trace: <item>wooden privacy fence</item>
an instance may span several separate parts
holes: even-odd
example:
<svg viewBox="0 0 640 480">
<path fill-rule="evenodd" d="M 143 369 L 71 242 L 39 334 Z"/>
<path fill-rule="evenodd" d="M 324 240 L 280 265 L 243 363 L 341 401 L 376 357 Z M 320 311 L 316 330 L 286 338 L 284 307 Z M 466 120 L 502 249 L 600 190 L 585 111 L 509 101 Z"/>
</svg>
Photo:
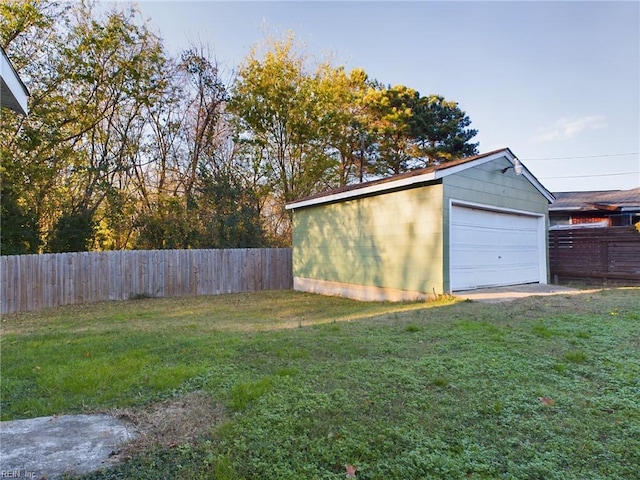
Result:
<svg viewBox="0 0 640 480">
<path fill-rule="evenodd" d="M 86 252 L 34 255 L 0 256 L 0 286 L 1 314 L 34 310 L 44 307 L 109 300 L 123 300 L 138 296 L 150 296 L 157 297 L 218 294 L 250 291 L 288 289 L 292 288 L 292 249 L 223 249 L 219 250 L 169 250 Z"/>
<path fill-rule="evenodd" d="M 601 279 L 605 284 L 609 279 L 622 283 L 640 283 L 640 235 L 633 227 L 611 227 L 609 228 L 591 228 L 560 230 L 550 230 L 549 235 L 549 248 L 550 272 L 553 278 L 594 279 Z"/>
</svg>

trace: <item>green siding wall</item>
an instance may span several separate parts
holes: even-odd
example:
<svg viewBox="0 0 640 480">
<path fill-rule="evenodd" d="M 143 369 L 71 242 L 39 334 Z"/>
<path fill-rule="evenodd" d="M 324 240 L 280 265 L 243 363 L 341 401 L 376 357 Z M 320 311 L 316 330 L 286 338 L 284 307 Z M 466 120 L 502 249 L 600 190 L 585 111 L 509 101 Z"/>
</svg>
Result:
<svg viewBox="0 0 640 480">
<path fill-rule="evenodd" d="M 294 276 L 298 277 L 426 293 L 443 293 L 443 184 L 436 184 L 396 192 L 296 210 L 293 216 L 293 266 Z"/>
<path fill-rule="evenodd" d="M 443 260 L 444 274 L 444 290 L 449 291 L 449 224 L 450 204 L 451 200 L 456 200 L 486 205 L 504 209 L 517 210 L 546 215 L 548 224 L 548 200 L 522 175 L 516 175 L 512 168 L 501 174 L 502 168 L 512 165 L 507 159 L 503 158 L 489 162 L 483 164 L 443 178 L 443 224 L 445 225 L 443 239 L 444 256 Z"/>
</svg>

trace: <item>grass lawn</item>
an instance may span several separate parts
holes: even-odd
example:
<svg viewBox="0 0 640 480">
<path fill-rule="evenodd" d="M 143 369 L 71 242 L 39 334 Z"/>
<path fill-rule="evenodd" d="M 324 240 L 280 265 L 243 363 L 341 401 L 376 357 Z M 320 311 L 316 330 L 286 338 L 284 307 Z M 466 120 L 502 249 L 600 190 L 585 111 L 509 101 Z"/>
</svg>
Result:
<svg viewBox="0 0 640 480">
<path fill-rule="evenodd" d="M 1 414 L 3 420 L 69 413 L 111 411 L 137 421 L 142 430 L 159 432 L 158 418 L 175 424 L 129 451 L 124 462 L 114 469 L 85 476 L 92 479 L 344 479 L 592 479 L 637 479 L 640 471 L 640 288 L 620 288 L 569 296 L 534 297 L 503 304 L 481 304 L 444 299 L 429 303 L 366 303 L 287 291 L 176 299 L 151 299 L 68 307 L 3 317 L 1 348 Z"/>
</svg>

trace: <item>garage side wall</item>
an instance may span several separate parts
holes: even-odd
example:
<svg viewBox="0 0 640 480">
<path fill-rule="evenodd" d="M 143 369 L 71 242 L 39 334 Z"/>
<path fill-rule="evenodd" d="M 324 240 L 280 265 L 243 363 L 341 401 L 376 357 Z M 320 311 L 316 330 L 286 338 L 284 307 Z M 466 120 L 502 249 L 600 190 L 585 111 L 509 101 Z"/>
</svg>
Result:
<svg viewBox="0 0 640 480">
<path fill-rule="evenodd" d="M 407 300 L 421 298 L 443 293 L 443 247 L 442 184 L 436 184 L 341 202 L 294 210 L 293 218 L 293 261 L 294 289 L 339 295 L 366 300 Z"/>
<path fill-rule="evenodd" d="M 548 200 L 522 175 L 516 175 L 512 167 L 502 175 L 501 169 L 512 165 L 505 157 L 448 176 L 443 179 L 443 194 L 444 198 L 443 219 L 444 228 L 443 241 L 444 254 L 443 259 L 444 269 L 443 274 L 444 278 L 443 282 L 445 291 L 450 291 L 449 265 L 450 239 L 449 227 L 450 223 L 450 205 L 452 201 L 458 201 L 484 205 L 506 210 L 514 210 L 545 215 L 545 232 L 548 228 Z M 546 240 L 544 246 L 546 254 Z"/>
</svg>

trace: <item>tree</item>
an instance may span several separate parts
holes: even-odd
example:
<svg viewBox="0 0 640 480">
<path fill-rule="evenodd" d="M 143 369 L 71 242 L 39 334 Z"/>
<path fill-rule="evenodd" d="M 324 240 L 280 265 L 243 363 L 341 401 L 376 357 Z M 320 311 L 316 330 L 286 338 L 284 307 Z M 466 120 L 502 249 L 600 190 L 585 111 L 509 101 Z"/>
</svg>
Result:
<svg viewBox="0 0 640 480">
<path fill-rule="evenodd" d="M 60 142 L 66 123 L 52 112 L 60 100 L 51 77 L 57 75 L 53 62 L 57 55 L 57 37 L 61 32 L 55 20 L 66 15 L 66 9 L 56 4 L 43 4 L 35 0 L 0 3 L 0 45 L 7 52 L 20 77 L 28 83 L 31 95 L 29 102 L 30 115 L 26 118 L 3 109 L 0 125 L 0 172 L 2 188 L 2 253 L 35 253 L 42 243 L 41 236 L 52 223 L 47 221 L 48 203 L 43 192 L 50 190 L 55 183 L 59 155 L 53 152 L 62 154 L 64 149 Z M 59 127 L 48 127 L 49 123 L 43 118 L 51 118 Z M 49 92 L 53 102 L 43 103 L 42 99 Z"/>
<path fill-rule="evenodd" d="M 283 217 L 286 202 L 305 196 L 334 185 L 336 158 L 327 151 L 328 126 L 332 118 L 322 82 L 329 69 L 325 64 L 318 66 L 315 71 L 309 72 L 306 66 L 308 59 L 295 51 L 295 38 L 291 35 L 282 41 L 270 39 L 267 43 L 267 51 L 261 56 L 255 47 L 239 70 L 229 109 L 237 118 L 237 140 L 243 144 L 243 152 L 259 162 L 269 189 L 270 196 L 276 200 L 272 205 L 272 214 Z M 291 233 L 286 227 L 282 234 L 287 236 Z"/>
<path fill-rule="evenodd" d="M 49 237 L 47 248 L 49 252 L 76 252 L 89 250 L 93 241 L 95 224 L 93 218 L 92 212 L 85 210 L 71 211 L 63 213 L 57 220 Z"/>
<path fill-rule="evenodd" d="M 217 62 L 211 61 L 205 53 L 204 47 L 188 49 L 183 53 L 179 67 L 182 72 L 192 94 L 189 101 L 186 105 L 186 113 L 183 131 L 187 152 L 187 162 L 183 180 L 185 198 L 188 204 L 195 185 L 199 166 L 208 162 L 217 163 L 219 154 L 224 137 L 229 135 L 223 118 L 228 97 L 227 87 L 221 79 Z"/>
<path fill-rule="evenodd" d="M 374 172 L 379 175 L 390 175 L 477 154 L 477 143 L 469 143 L 478 131 L 467 128 L 471 121 L 455 102 L 445 100 L 442 96 L 436 95 L 421 97 L 417 91 L 402 85 L 385 88 L 380 87 L 374 84 L 366 95 L 365 100 L 369 113 L 369 125 L 374 134 L 376 145 Z"/>
<path fill-rule="evenodd" d="M 74 90 L 72 107 L 66 109 L 78 112 L 76 125 L 79 131 L 76 137 L 80 143 L 74 148 L 75 164 L 72 171 L 63 176 L 65 183 L 71 187 L 63 209 L 63 218 L 79 217 L 71 225 L 91 226 L 91 241 L 97 213 L 103 211 L 103 218 L 113 218 L 107 209 L 118 204 L 106 200 L 115 198 L 118 192 L 126 192 L 130 187 L 130 177 L 143 133 L 147 126 L 146 115 L 148 108 L 160 98 L 167 80 L 163 73 L 166 62 L 159 39 L 144 27 L 137 25 L 135 10 L 108 12 L 103 19 L 95 17 L 87 5 L 82 4 L 74 10 L 75 18 L 67 41 L 61 51 L 65 64 L 74 65 L 68 81 Z"/>
<path fill-rule="evenodd" d="M 180 245 L 184 248 L 195 248 L 202 244 L 202 226 L 199 222 L 198 186 L 200 169 L 216 169 L 234 155 L 233 148 L 228 150 L 228 139 L 231 135 L 225 116 L 225 106 L 228 95 L 226 86 L 221 78 L 217 62 L 210 59 L 205 47 L 191 47 L 183 53 L 177 61 L 166 63 L 171 80 L 160 99 L 149 109 L 148 126 L 141 155 L 134 167 L 134 181 L 140 194 L 140 209 L 135 222 L 140 234 L 136 245 L 141 248 L 175 248 Z M 183 225 L 177 215 L 188 217 L 188 225 Z M 177 226 L 173 235 L 167 232 Z"/>
<path fill-rule="evenodd" d="M 72 3 L 42 0 L 0 2 L 0 41 L 31 91 L 29 118 L 3 112 L 0 136 L 3 252 L 20 252 L 134 248 L 191 248 L 202 246 L 288 245 L 290 241 L 290 216 L 284 207 L 287 202 L 332 188 L 474 153 L 469 119 L 455 104 L 437 96 L 421 97 L 415 90 L 402 86 L 385 88 L 358 69 L 349 72 L 326 61 L 316 62 L 302 52 L 293 35 L 254 48 L 240 67 L 233 89 L 222 78 L 216 59 L 202 46 L 193 46 L 177 58 L 168 58 L 159 39 L 150 32 L 134 8 L 113 9 L 100 14 L 89 0 Z"/>
<path fill-rule="evenodd" d="M 477 130 L 466 128 L 472 123 L 464 111 L 460 110 L 456 102 L 445 100 L 441 95 L 431 95 L 419 98 L 414 107 L 411 123 L 412 131 L 418 148 L 417 155 L 421 160 L 421 167 L 477 154 L 478 143 L 470 143 L 471 139 L 477 134 Z"/>
<path fill-rule="evenodd" d="M 0 220 L 0 253 L 3 255 L 12 255 L 36 253 L 38 252 L 40 242 L 38 233 L 37 220 L 36 215 L 23 205 L 21 205 L 14 186 L 8 183 L 7 179 L 3 178 L 0 184 L 0 197 L 1 201 Z"/>
<path fill-rule="evenodd" d="M 200 234 L 196 216 L 188 211 L 180 196 L 159 196 L 154 202 L 149 209 L 138 216 L 136 225 L 138 232 L 135 247 L 142 249 L 184 249 L 193 248 L 197 243 Z"/>
<path fill-rule="evenodd" d="M 386 176 L 400 173 L 410 169 L 413 157 L 412 144 L 414 139 L 412 130 L 413 108 L 418 98 L 418 93 L 414 90 L 402 85 L 384 89 L 376 88 L 370 88 L 364 99 L 369 112 L 369 124 L 374 136 L 376 147 L 376 159 L 373 165 L 373 170 L 376 175 Z"/>
<path fill-rule="evenodd" d="M 212 171 L 202 168 L 198 180 L 196 202 L 202 228 L 200 237 L 199 248 L 255 248 L 267 246 L 267 236 L 264 230 L 260 206 L 260 199 L 233 169 L 220 169 Z"/>
<path fill-rule="evenodd" d="M 343 186 L 355 181 L 363 182 L 365 174 L 369 172 L 367 161 L 369 156 L 367 150 L 372 142 L 372 134 L 368 121 L 364 99 L 370 85 L 367 74 L 361 69 L 355 69 L 347 74 L 343 67 L 333 68 L 326 64 L 326 71 L 321 77 L 319 87 L 324 97 L 327 110 L 325 123 L 327 132 L 326 147 L 330 153 L 335 152 L 338 158 L 336 177 L 339 186 Z"/>
<path fill-rule="evenodd" d="M 137 23 L 137 12 L 112 10 L 99 19 L 88 2 L 61 6 L 56 3 L 31 0 L 14 4 L 3 12 L 9 15 L 0 26 L 0 37 L 14 59 L 20 75 L 27 80 L 31 92 L 30 113 L 28 119 L 11 119 L 2 125 L 3 133 L 0 147 L 3 158 L 12 159 L 3 165 L 3 174 L 22 181 L 12 181 L 12 185 L 29 185 L 15 193 L 20 201 L 35 213 L 44 244 L 52 243 L 47 250 L 65 248 L 62 239 L 82 228 L 84 240 L 74 243 L 74 248 L 93 245 L 94 226 L 101 220 L 107 221 L 115 216 L 107 212 L 118 192 L 126 192 L 130 187 L 132 163 L 138 152 L 142 133 L 146 127 L 145 112 L 163 89 L 165 60 L 159 39 Z"/>
</svg>

